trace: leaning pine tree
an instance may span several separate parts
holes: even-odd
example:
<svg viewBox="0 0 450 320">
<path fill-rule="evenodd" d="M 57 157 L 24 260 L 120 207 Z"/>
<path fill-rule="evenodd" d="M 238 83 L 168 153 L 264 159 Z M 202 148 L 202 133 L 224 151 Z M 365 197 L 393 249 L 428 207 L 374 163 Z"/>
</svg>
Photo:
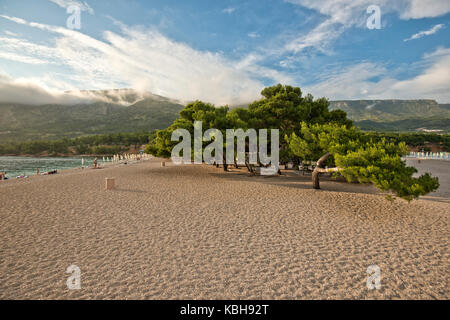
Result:
<svg viewBox="0 0 450 320">
<path fill-rule="evenodd" d="M 409 201 L 434 191 L 439 187 L 438 179 L 426 173 L 417 178 L 412 176 L 418 171 L 412 167 L 408 167 L 402 157 L 409 151 L 405 143 L 396 144 L 383 140 L 374 142 L 358 129 L 353 127 L 342 126 L 335 124 L 321 124 L 309 125 L 303 122 L 299 136 L 294 133 L 286 137 L 291 151 L 302 160 L 318 160 L 312 175 L 314 189 L 320 189 L 319 178 L 320 173 L 329 172 L 339 173 L 349 182 L 372 183 L 380 190 L 392 193 L 396 196 Z"/>
</svg>

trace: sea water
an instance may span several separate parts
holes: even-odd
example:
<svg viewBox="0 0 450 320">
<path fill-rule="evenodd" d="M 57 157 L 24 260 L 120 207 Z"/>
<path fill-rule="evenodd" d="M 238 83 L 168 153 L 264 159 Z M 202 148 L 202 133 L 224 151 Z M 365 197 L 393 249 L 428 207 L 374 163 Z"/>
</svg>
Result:
<svg viewBox="0 0 450 320">
<path fill-rule="evenodd" d="M 4 157 L 0 157 L 0 172 L 6 172 L 8 178 L 12 179 L 22 175 L 27 176 L 36 175 L 37 169 L 39 169 L 40 174 L 55 170 L 61 170 L 75 168 L 80 168 L 82 165 L 82 157 L 30 157 L 8 156 Z M 84 157 L 84 166 L 92 166 L 94 157 Z M 99 159 L 99 165 L 101 162 L 100 157 Z"/>
</svg>

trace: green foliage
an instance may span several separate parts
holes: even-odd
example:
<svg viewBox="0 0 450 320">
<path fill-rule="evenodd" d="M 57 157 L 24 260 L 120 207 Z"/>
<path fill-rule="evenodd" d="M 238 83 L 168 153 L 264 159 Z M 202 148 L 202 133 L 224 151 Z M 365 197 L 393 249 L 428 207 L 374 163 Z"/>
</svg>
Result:
<svg viewBox="0 0 450 320">
<path fill-rule="evenodd" d="M 146 149 L 146 153 L 151 154 L 157 157 L 166 158 L 170 158 L 172 149 L 178 142 L 172 142 L 171 139 L 172 133 L 177 129 L 185 129 L 193 133 L 193 124 L 185 119 L 177 119 L 173 124 L 166 129 L 157 131 L 155 139 L 151 143 L 147 145 Z"/>
<path fill-rule="evenodd" d="M 80 137 L 71 139 L 66 139 L 51 141 L 42 141 L 42 140 L 19 143 L 5 143 L 0 145 L 0 155 L 38 155 L 44 153 L 52 155 L 63 154 L 74 154 L 81 155 L 86 154 L 107 155 L 111 155 L 123 152 L 131 146 L 137 147 L 146 144 L 154 138 L 155 133 L 140 132 L 134 133 L 119 133 Z"/>
<path fill-rule="evenodd" d="M 381 190 L 387 192 L 392 192 L 397 196 L 409 201 L 436 190 L 439 186 L 438 178 L 434 178 L 428 173 L 417 178 L 412 176 L 418 171 L 414 168 L 406 166 L 406 162 L 400 158 L 408 153 L 408 148 L 404 142 L 399 143 L 389 142 L 383 138 L 376 141 L 356 128 L 349 128 L 335 124 L 313 125 L 302 123 L 302 130 L 299 136 L 294 133 L 286 138 L 293 153 L 300 158 L 306 160 L 317 160 L 329 151 L 332 155 L 327 161 L 327 165 L 339 167 L 339 173 L 350 182 L 371 183 Z"/>
<path fill-rule="evenodd" d="M 412 167 L 407 167 L 405 161 L 400 158 L 409 151 L 404 143 L 397 145 L 393 143 L 386 143 L 384 140 L 376 143 L 370 142 L 360 145 L 357 149 L 346 154 L 335 154 L 336 165 L 343 169 L 339 172 L 349 181 L 357 181 L 361 183 L 372 183 L 378 188 L 383 191 L 393 191 L 397 196 L 409 201 L 420 196 L 429 193 L 438 189 L 439 185 L 438 178 L 433 178 L 427 173 L 417 178 L 412 176 L 418 171 Z"/>
<path fill-rule="evenodd" d="M 248 126 L 257 129 L 279 129 L 281 137 L 294 133 L 298 133 L 301 129 L 300 122 L 306 122 L 312 124 L 338 123 L 347 127 L 353 127 L 352 121 L 347 119 L 345 112 L 341 110 L 329 111 L 329 101 L 325 98 L 314 99 L 312 95 L 308 94 L 303 98 L 300 88 L 278 84 L 276 86 L 265 88 L 261 93 L 264 98 L 249 105 L 249 110 L 251 115 Z M 284 139 L 280 143 L 280 161 L 283 163 L 292 159 L 295 155 L 291 153 Z"/>
<path fill-rule="evenodd" d="M 90 152 L 91 154 L 100 155 L 109 155 L 120 154 L 126 150 L 127 149 L 121 146 L 95 146 L 90 149 L 91 150 Z"/>
<path fill-rule="evenodd" d="M 334 123 L 324 124 L 313 124 L 311 125 L 302 121 L 300 133 L 298 136 L 295 132 L 290 136 L 285 135 L 285 140 L 289 143 L 289 148 L 293 154 L 303 161 L 305 160 L 310 161 L 317 160 L 327 152 L 339 152 L 344 153 L 349 149 L 354 148 L 354 140 L 359 137 L 359 131 L 353 127 L 348 128 L 347 126 Z M 329 157 L 328 163 L 332 164 L 333 157 Z"/>
<path fill-rule="evenodd" d="M 430 143 L 433 144 L 438 145 L 445 151 L 450 152 L 450 134 L 423 133 L 393 133 L 367 132 L 366 135 L 375 141 L 379 141 L 384 138 L 388 141 L 397 143 L 404 142 L 411 147 L 420 147 L 427 151 L 425 145 Z"/>
<path fill-rule="evenodd" d="M 239 119 L 238 115 L 240 111 L 236 109 L 230 112 L 228 106 L 216 107 L 212 104 L 196 101 L 187 105 L 180 113 L 180 117 L 176 120 L 167 128 L 163 130 L 157 130 L 156 137 L 146 148 L 146 152 L 155 156 L 169 158 L 173 147 L 178 144 L 178 141 L 171 141 L 171 137 L 173 132 L 178 129 L 185 129 L 190 132 L 193 143 L 194 131 L 194 121 L 202 121 L 202 133 L 209 129 L 219 129 L 225 138 L 226 130 L 234 128 L 238 125 L 244 123 Z M 208 143 L 204 141 L 203 145 L 206 146 Z M 227 146 L 224 142 L 224 148 Z"/>
<path fill-rule="evenodd" d="M 325 123 L 334 122 L 348 126 L 352 126 L 352 122 L 346 118 L 345 112 L 341 110 L 329 111 L 329 102 L 326 98 L 321 98 L 314 100 L 312 95 L 308 94 L 304 98 L 299 87 L 276 85 L 276 86 L 265 88 L 261 93 L 264 98 L 249 105 L 249 110 L 252 117 L 248 120 L 251 127 L 257 129 L 279 129 L 281 135 L 288 134 L 300 130 L 300 122 L 317 123 Z"/>
<path fill-rule="evenodd" d="M 226 129 L 280 129 L 280 136 L 300 131 L 300 121 L 306 121 L 310 123 L 338 123 L 347 127 L 352 127 L 352 122 L 346 118 L 346 113 L 340 110 L 328 111 L 329 102 L 324 98 L 314 100 L 310 94 L 303 98 L 300 88 L 278 85 L 266 88 L 261 93 L 263 98 L 251 104 L 248 108 L 236 108 L 230 111 L 228 106 L 219 107 L 199 101 L 188 104 L 180 113 L 180 117 L 176 120 L 166 129 L 157 131 L 156 139 L 147 148 L 147 152 L 159 157 L 170 157 L 172 148 L 178 143 L 170 140 L 173 131 L 180 128 L 186 129 L 193 135 L 193 121 L 203 121 L 203 131 L 213 128 L 221 130 L 224 137 Z M 284 139 L 280 144 L 280 157 L 282 162 L 290 160 L 292 155 Z"/>
</svg>

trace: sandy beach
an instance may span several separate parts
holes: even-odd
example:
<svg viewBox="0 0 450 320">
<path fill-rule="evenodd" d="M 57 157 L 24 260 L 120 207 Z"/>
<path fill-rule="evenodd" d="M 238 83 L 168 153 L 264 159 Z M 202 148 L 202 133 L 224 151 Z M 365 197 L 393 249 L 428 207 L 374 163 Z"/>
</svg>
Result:
<svg viewBox="0 0 450 320">
<path fill-rule="evenodd" d="M 249 177 L 244 170 L 233 169 L 229 174 L 210 166 L 174 166 L 160 167 L 160 160 L 155 159 L 143 163 L 106 168 L 101 170 L 81 169 L 68 170 L 58 175 L 0 182 L 0 298 L 5 299 L 449 299 L 450 241 L 449 233 L 450 195 L 450 162 L 422 160 L 419 169 L 431 168 L 440 177 L 441 189 L 423 199 L 409 203 L 402 200 L 390 202 L 372 186 L 352 184 L 322 179 L 321 190 L 312 190 L 310 177 L 287 172 L 282 177 Z M 371 265 L 379 265 L 381 272 L 381 290 L 368 290 L 366 269 Z M 66 268 L 74 264 L 81 269 L 81 290 L 68 290 Z M 118 188 L 112 192 L 104 190 L 105 177 L 115 177 Z"/>
</svg>

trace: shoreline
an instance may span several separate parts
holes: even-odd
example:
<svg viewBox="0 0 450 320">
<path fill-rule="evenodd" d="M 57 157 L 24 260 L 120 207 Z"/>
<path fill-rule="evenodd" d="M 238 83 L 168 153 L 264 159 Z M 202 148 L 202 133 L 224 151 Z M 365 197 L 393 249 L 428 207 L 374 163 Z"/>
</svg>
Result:
<svg viewBox="0 0 450 320">
<path fill-rule="evenodd" d="M 92 161 L 94 157 L 90 157 L 85 156 L 81 157 L 42 157 L 38 158 L 34 157 L 28 157 L 31 159 L 68 159 L 77 159 L 81 161 L 83 158 L 89 162 L 83 167 L 79 165 L 71 167 L 72 166 L 66 166 L 62 168 L 58 168 L 58 165 L 51 167 L 47 167 L 46 169 L 52 169 L 48 171 L 57 170 L 57 174 L 60 174 L 67 170 L 88 169 L 92 169 Z M 111 167 L 111 166 L 123 164 L 126 160 L 129 164 L 138 161 L 132 159 L 114 161 L 107 161 L 103 162 L 101 158 L 97 156 L 99 163 L 99 168 Z M 26 178 L 37 177 L 36 171 L 34 168 L 31 172 L 28 168 L 23 171 L 9 169 L 11 170 L 6 170 L 9 174 L 14 171 L 19 172 L 28 172 L 29 174 L 25 174 Z M 40 173 L 39 176 L 47 176 L 47 170 L 37 164 L 36 168 L 43 169 Z M 9 179 L 3 181 L 20 180 L 24 178 L 16 178 L 17 176 L 15 173 L 13 176 L 9 176 Z M 145 161 L 149 159 L 144 157 L 139 160 L 140 161 Z M 6 156 L 0 156 L 1 161 L 2 157 L 6 158 Z M 14 156 L 8 158 L 15 158 Z M 22 176 L 23 174 L 18 175 Z"/>
<path fill-rule="evenodd" d="M 66 174 L 83 172 L 84 171 L 97 170 L 101 170 L 113 168 L 119 168 L 117 167 L 139 164 L 138 162 L 145 162 L 151 160 L 151 159 L 143 159 L 136 161 L 128 160 L 126 164 L 122 162 L 110 162 L 100 163 L 99 167 L 96 169 L 91 166 L 69 168 L 65 169 L 57 169 L 57 174 L 47 174 L 41 173 L 38 175 L 35 174 L 27 176 L 27 178 L 19 178 L 13 177 L 6 180 L 0 181 L 5 183 L 15 181 L 22 181 L 35 178 L 54 176 L 61 176 Z"/>
</svg>

